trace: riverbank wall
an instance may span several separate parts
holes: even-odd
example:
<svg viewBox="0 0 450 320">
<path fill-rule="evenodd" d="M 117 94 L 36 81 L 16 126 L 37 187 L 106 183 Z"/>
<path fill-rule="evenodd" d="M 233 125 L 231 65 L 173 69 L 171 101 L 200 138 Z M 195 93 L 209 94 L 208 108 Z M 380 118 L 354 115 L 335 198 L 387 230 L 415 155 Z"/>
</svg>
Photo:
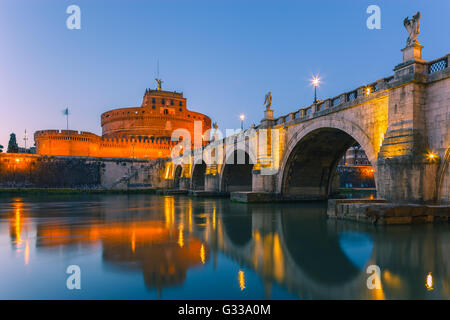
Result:
<svg viewBox="0 0 450 320">
<path fill-rule="evenodd" d="M 83 190 L 87 191 L 100 190 L 119 190 L 144 189 L 165 187 L 165 183 L 160 174 L 164 165 L 164 159 L 103 158 L 97 157 L 83 157 L 49 156 L 25 154 L 2 153 L 0 157 L 0 189 L 7 190 L 16 190 L 52 188 L 66 190 Z"/>
</svg>

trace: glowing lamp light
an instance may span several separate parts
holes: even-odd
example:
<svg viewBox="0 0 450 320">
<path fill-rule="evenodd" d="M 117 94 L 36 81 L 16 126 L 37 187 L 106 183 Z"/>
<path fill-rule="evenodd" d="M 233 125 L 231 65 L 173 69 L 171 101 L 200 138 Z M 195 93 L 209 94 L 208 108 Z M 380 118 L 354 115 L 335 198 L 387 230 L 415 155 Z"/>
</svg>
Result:
<svg viewBox="0 0 450 320">
<path fill-rule="evenodd" d="M 432 161 L 433 160 L 437 158 L 437 155 L 431 152 L 429 154 L 428 152 L 427 158 Z"/>
<path fill-rule="evenodd" d="M 372 88 L 368 87 L 366 89 L 366 95 L 370 95 L 371 91 L 371 89 Z"/>
<path fill-rule="evenodd" d="M 240 115 L 241 125 L 241 130 L 243 130 L 244 124 L 245 115 L 243 114 Z"/>
<path fill-rule="evenodd" d="M 433 278 L 431 272 L 426 276 L 426 281 L 425 285 L 428 291 L 429 290 L 434 290 L 433 285 Z"/>
<path fill-rule="evenodd" d="M 316 76 L 311 80 L 311 81 L 314 87 L 315 87 L 319 86 L 320 82 L 320 78 Z"/>
<path fill-rule="evenodd" d="M 16 162 L 20 162 L 20 159 L 18 158 L 15 159 Z"/>
<path fill-rule="evenodd" d="M 317 76 L 313 76 L 312 80 L 311 81 L 311 82 L 314 87 L 314 99 L 313 103 L 317 103 L 318 102 L 317 97 L 317 87 L 319 86 L 320 82 L 320 78 Z"/>
</svg>

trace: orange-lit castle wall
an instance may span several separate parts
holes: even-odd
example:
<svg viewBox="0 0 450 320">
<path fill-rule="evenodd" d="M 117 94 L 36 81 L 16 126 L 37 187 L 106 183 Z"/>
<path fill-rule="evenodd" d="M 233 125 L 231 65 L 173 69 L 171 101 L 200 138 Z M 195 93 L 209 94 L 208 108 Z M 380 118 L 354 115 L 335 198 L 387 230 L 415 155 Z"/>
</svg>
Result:
<svg viewBox="0 0 450 320">
<path fill-rule="evenodd" d="M 44 130 L 35 132 L 34 138 L 38 154 L 49 155 L 136 158 L 156 158 L 169 157 L 171 149 L 178 143 L 171 140 L 172 132 L 177 129 L 185 129 L 190 133 L 192 144 L 194 140 L 194 121 L 201 122 L 202 134 L 211 128 L 211 119 L 200 113 L 189 111 L 182 93 L 147 89 L 141 107 L 115 109 L 101 114 L 102 136 L 87 132 L 81 132 L 70 130 Z"/>
</svg>

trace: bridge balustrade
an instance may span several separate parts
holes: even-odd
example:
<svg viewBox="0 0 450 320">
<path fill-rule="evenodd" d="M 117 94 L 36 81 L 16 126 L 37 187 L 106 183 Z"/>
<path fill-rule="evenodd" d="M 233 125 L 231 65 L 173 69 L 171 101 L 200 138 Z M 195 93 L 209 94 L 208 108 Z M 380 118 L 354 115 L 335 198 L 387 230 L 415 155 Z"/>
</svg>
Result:
<svg viewBox="0 0 450 320">
<path fill-rule="evenodd" d="M 337 97 L 333 99 L 332 100 L 332 105 L 333 107 L 339 105 L 341 102 L 341 97 L 339 97 L 341 96 Z"/>
<path fill-rule="evenodd" d="M 358 95 L 357 90 L 353 91 L 347 94 L 347 101 L 349 101 L 349 102 L 354 100 L 356 99 Z"/>
<path fill-rule="evenodd" d="M 428 66 L 428 72 L 429 74 L 443 70 L 448 67 L 448 56 L 445 57 L 431 62 L 430 62 Z"/>
</svg>

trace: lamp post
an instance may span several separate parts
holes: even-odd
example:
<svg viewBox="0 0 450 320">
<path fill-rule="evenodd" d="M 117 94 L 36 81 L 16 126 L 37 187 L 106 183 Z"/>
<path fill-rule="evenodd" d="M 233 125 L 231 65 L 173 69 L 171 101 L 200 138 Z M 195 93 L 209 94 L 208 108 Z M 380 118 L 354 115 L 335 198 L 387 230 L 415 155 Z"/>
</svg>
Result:
<svg viewBox="0 0 450 320">
<path fill-rule="evenodd" d="M 245 116 L 246 115 L 242 114 L 240 115 L 241 125 L 241 130 L 243 130 L 243 127 Z"/>
<path fill-rule="evenodd" d="M 320 78 L 316 76 L 314 76 L 312 80 L 311 80 L 314 87 L 314 102 L 312 103 L 317 103 L 318 99 L 317 101 L 317 87 L 318 87 L 320 82 Z"/>
<path fill-rule="evenodd" d="M 27 142 L 28 138 L 27 135 L 27 131 L 25 128 L 24 137 L 23 139 L 25 143 L 25 152 L 28 152 L 26 151 L 27 147 Z"/>
</svg>

